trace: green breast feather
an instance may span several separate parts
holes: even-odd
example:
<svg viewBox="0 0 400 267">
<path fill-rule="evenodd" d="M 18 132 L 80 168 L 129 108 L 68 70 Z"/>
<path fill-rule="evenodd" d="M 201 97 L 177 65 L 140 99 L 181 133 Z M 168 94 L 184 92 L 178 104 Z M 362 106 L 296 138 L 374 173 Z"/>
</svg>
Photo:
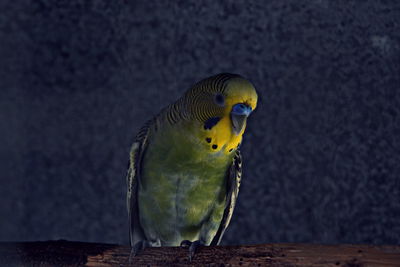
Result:
<svg viewBox="0 0 400 267">
<path fill-rule="evenodd" d="M 232 161 L 232 156 L 221 153 L 210 153 L 208 148 L 205 144 L 198 142 L 188 125 L 177 124 L 159 130 L 152 139 L 154 143 L 149 143 L 143 162 L 143 168 L 138 199 L 139 203 L 140 221 L 145 230 L 145 234 L 152 239 L 159 239 L 162 245 L 178 245 L 183 240 L 196 240 L 200 238 L 201 231 L 207 232 L 206 240 L 208 244 L 217 231 L 223 215 L 225 205 L 227 170 Z"/>
</svg>

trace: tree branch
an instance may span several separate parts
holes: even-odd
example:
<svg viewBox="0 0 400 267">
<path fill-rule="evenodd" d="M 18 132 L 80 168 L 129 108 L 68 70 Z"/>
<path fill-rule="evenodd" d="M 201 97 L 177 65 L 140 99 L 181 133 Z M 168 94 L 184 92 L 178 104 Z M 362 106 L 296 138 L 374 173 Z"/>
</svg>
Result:
<svg viewBox="0 0 400 267">
<path fill-rule="evenodd" d="M 188 250 L 184 248 L 173 247 L 153 248 L 147 248 L 140 255 L 133 257 L 129 265 L 130 247 L 106 244 L 60 241 L 0 243 L 0 266 L 80 266 L 84 265 L 91 266 L 166 266 L 259 266 L 272 266 L 277 267 L 304 266 L 365 267 L 400 266 L 400 246 L 345 245 L 290 244 L 268 244 L 262 245 L 202 247 L 191 262 L 188 261 Z"/>
</svg>

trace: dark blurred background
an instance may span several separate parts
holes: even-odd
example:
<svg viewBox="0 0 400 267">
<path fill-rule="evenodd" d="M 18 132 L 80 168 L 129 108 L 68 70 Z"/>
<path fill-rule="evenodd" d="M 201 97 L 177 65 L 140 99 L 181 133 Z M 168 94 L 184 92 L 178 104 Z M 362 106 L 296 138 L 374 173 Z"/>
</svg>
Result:
<svg viewBox="0 0 400 267">
<path fill-rule="evenodd" d="M 202 1 L 70 1 L 22 1 L 0 1 L 0 241 L 61 239 L 128 244 L 128 231 L 125 196 L 125 178 L 129 149 L 135 134 L 143 123 L 200 79 L 222 72 L 238 73 L 253 81 L 261 97 L 258 109 L 251 118 L 242 149 L 244 160 L 244 176 L 237 208 L 223 244 L 240 244 L 278 242 L 357 243 L 400 244 L 400 5 L 398 1 L 330 1 L 326 0 L 286 1 Z"/>
</svg>

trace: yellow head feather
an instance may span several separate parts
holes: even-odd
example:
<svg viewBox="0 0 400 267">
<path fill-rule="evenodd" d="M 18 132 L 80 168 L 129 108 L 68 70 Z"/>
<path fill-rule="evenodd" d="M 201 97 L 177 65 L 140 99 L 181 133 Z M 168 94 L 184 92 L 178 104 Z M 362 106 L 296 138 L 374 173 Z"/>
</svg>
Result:
<svg viewBox="0 0 400 267">
<path fill-rule="evenodd" d="M 244 126 L 239 133 L 235 133 L 232 126 L 231 113 L 234 105 L 241 103 L 249 106 L 252 110 L 256 109 L 258 96 L 254 87 L 249 81 L 238 75 L 230 74 L 220 74 L 207 79 L 198 83 L 186 93 L 186 106 L 191 118 L 198 122 L 196 124 L 201 130 L 197 132 L 198 137 L 211 152 L 217 152 L 222 151 L 227 154 L 232 153 L 238 146 L 241 142 L 244 131 L 246 126 L 244 121 Z M 210 119 L 216 119 L 212 127 L 204 127 L 204 124 Z M 218 104 L 218 97 L 224 100 Z"/>
</svg>

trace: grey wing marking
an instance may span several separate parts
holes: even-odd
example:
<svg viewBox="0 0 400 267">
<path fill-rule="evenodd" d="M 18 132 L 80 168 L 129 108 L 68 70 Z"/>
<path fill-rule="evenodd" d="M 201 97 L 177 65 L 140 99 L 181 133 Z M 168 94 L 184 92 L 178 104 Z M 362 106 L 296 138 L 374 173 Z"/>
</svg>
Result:
<svg viewBox="0 0 400 267">
<path fill-rule="evenodd" d="M 234 158 L 232 164 L 228 170 L 227 176 L 227 195 L 225 208 L 221 223 L 215 236 L 212 241 L 210 245 L 217 245 L 219 244 L 226 229 L 230 222 L 236 202 L 238 196 L 241 179 L 242 173 L 242 162 L 241 155 L 238 149 Z"/>
<path fill-rule="evenodd" d="M 138 133 L 134 142 L 131 149 L 130 156 L 130 164 L 127 175 L 127 205 L 129 220 L 129 231 L 130 241 L 131 247 L 137 242 L 141 240 L 146 240 L 143 230 L 140 224 L 137 199 L 138 181 L 140 179 L 141 163 L 144 153 L 148 143 L 147 141 L 149 133 L 150 126 L 153 121 L 148 121 L 145 125 Z"/>
</svg>

